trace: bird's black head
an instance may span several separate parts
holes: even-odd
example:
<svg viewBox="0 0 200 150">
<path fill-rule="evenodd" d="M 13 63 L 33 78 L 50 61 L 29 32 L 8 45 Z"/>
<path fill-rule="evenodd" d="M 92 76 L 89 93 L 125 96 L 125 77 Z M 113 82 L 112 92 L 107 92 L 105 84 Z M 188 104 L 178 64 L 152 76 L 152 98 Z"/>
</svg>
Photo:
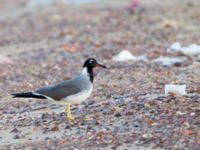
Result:
<svg viewBox="0 0 200 150">
<path fill-rule="evenodd" d="M 84 63 L 83 67 L 86 67 L 91 69 L 95 67 L 100 67 L 105 68 L 107 67 L 103 65 L 98 63 L 94 58 L 88 58 Z"/>
<path fill-rule="evenodd" d="M 94 58 L 88 58 L 84 63 L 83 68 L 87 67 L 85 68 L 87 68 L 87 72 L 89 73 L 90 81 L 93 82 L 93 68 L 98 67 L 106 68 L 107 67 L 103 65 L 98 63 Z"/>
</svg>

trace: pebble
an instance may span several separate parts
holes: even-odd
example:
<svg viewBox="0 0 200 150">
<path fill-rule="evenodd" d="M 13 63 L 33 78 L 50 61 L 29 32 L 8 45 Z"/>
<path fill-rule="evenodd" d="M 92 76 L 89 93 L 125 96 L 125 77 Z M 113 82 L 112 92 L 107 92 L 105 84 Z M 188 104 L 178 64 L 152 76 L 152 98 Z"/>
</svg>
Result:
<svg viewBox="0 0 200 150">
<path fill-rule="evenodd" d="M 20 131 L 16 128 L 14 128 L 14 129 L 9 132 L 12 133 L 16 133 Z"/>
<path fill-rule="evenodd" d="M 13 138 L 14 139 L 20 139 L 20 137 L 17 133 Z"/>
</svg>

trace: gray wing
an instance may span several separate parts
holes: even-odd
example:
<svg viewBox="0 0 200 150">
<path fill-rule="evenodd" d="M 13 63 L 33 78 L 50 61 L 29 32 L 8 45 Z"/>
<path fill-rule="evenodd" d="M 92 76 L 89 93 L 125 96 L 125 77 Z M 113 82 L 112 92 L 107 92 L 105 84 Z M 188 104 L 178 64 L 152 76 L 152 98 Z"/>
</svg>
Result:
<svg viewBox="0 0 200 150">
<path fill-rule="evenodd" d="M 70 81 L 65 81 L 54 86 L 46 87 L 41 88 L 35 91 L 34 92 L 34 93 L 49 97 L 55 100 L 59 100 L 58 101 L 66 97 L 77 93 L 81 91 L 82 89 L 77 85 L 79 84 L 75 84 L 77 83 L 72 81 L 74 80 L 68 80 Z"/>
</svg>

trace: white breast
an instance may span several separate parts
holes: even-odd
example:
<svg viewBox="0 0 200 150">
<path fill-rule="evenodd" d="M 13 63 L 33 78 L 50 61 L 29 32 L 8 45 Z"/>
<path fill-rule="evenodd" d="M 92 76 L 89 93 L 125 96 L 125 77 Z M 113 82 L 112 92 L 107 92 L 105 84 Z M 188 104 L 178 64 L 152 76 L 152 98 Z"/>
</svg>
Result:
<svg viewBox="0 0 200 150">
<path fill-rule="evenodd" d="M 74 95 L 69 96 L 64 99 L 65 102 L 70 102 L 72 104 L 79 104 L 84 101 L 91 95 L 93 89 L 92 85 L 91 88 L 90 88 L 79 93 Z"/>
<path fill-rule="evenodd" d="M 77 82 L 83 87 L 80 88 L 82 88 L 81 92 L 78 93 L 73 95 L 68 96 L 64 98 L 60 101 L 58 102 L 62 105 L 66 105 L 66 102 L 68 102 L 72 104 L 79 104 L 87 99 L 91 94 L 93 89 L 93 85 L 90 80 L 89 77 L 87 70 L 87 68 L 84 68 L 79 76 L 76 77 L 75 80 Z"/>
</svg>

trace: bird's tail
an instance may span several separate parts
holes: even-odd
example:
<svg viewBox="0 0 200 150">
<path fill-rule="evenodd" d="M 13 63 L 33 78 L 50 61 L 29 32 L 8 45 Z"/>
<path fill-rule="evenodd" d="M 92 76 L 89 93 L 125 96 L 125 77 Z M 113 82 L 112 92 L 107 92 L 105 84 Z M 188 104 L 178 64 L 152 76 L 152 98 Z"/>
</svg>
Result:
<svg viewBox="0 0 200 150">
<path fill-rule="evenodd" d="M 32 92 L 26 92 L 24 93 L 16 93 L 10 94 L 14 97 L 12 98 L 18 98 L 16 97 L 23 98 L 33 98 L 42 99 L 46 99 L 46 97 L 41 95 L 37 95 Z"/>
</svg>

